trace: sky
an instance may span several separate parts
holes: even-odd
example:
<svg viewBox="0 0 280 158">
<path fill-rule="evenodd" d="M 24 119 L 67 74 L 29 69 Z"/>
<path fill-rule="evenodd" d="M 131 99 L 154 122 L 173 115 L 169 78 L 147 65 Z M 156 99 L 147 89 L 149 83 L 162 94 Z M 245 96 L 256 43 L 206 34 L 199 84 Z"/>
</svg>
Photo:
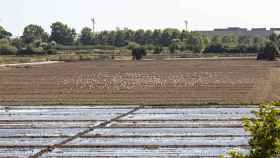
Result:
<svg viewBox="0 0 280 158">
<path fill-rule="evenodd" d="M 141 28 L 146 29 L 155 29 L 172 28 L 185 29 L 184 19 L 189 21 L 189 30 L 211 30 L 215 28 L 238 27 L 252 28 L 255 27 L 280 27 L 280 17 L 278 12 L 280 4 L 280 0 L 1 0 L 0 19 L 0 25 L 10 32 L 15 36 L 21 35 L 25 26 L 29 24 L 37 24 L 41 26 L 48 32 L 50 32 L 50 25 L 56 21 L 60 21 L 76 29 L 78 33 L 85 26 L 92 27 L 90 19 L 94 17 L 96 21 L 96 31 L 107 30 L 113 30 L 117 28 L 124 28 L 137 29 Z"/>
</svg>

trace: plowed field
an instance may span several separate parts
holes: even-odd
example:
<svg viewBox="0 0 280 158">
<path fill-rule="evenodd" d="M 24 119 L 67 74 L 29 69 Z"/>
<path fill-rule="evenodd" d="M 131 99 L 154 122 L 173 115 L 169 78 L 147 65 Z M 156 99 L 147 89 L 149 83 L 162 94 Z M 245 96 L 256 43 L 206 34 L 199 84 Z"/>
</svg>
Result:
<svg viewBox="0 0 280 158">
<path fill-rule="evenodd" d="M 228 104 L 259 103 L 268 100 L 280 100 L 280 61 L 268 62 L 262 62 L 251 59 L 240 59 L 206 60 L 208 59 L 194 60 L 189 59 L 187 60 L 151 61 L 142 61 L 138 62 L 126 61 L 94 62 L 95 61 L 81 62 L 71 62 L 42 65 L 15 66 L 9 67 L 0 67 L 0 104 L 7 105 L 19 105 L 23 104 L 32 105 L 37 104 L 41 105 L 46 104 L 105 104 L 189 104 L 197 103 L 198 104 L 213 103 Z"/>
</svg>

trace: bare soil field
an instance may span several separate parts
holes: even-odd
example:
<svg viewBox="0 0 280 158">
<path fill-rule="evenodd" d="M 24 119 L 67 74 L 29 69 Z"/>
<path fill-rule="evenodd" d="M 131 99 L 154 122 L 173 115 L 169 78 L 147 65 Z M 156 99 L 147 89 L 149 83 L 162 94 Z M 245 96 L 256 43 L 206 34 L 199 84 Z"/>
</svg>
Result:
<svg viewBox="0 0 280 158">
<path fill-rule="evenodd" d="M 92 61 L 59 63 L 46 65 L 35 65 L 4 67 L 0 67 L 0 104 L 5 105 L 45 105 L 70 104 L 74 105 L 79 104 L 128 104 L 159 105 L 163 104 L 167 105 L 172 104 L 208 104 L 212 103 L 225 104 L 253 104 L 274 100 L 280 100 L 280 61 L 267 62 L 257 61 L 250 59 L 188 59 L 186 60 L 150 61 L 142 61 L 138 62 L 128 61 L 114 61 L 102 62 Z"/>
</svg>

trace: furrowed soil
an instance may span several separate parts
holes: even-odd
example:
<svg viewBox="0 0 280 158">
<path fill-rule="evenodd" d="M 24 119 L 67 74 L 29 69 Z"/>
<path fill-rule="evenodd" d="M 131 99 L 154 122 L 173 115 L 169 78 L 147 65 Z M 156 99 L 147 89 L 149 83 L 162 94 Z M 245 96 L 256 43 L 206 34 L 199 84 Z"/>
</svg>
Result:
<svg viewBox="0 0 280 158">
<path fill-rule="evenodd" d="M 78 62 L 69 62 L 44 65 L 13 66 L 11 67 L 0 67 L 0 104 L 5 105 L 22 105 L 26 104 L 30 105 L 59 104 L 103 104 L 143 104 L 148 105 L 163 104 L 167 105 L 176 104 L 253 104 L 280 99 L 280 62 L 276 61 L 270 62 L 256 61 L 252 59 L 189 59 L 185 60 L 151 61 L 118 61 L 98 62 L 94 61 Z"/>
</svg>

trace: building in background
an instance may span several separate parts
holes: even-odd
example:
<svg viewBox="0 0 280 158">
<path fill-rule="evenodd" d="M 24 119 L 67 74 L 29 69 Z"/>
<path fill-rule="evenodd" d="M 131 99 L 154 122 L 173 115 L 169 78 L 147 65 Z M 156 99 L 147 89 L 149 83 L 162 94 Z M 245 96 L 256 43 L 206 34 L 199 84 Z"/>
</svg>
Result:
<svg viewBox="0 0 280 158">
<path fill-rule="evenodd" d="M 245 29 L 247 28 L 233 27 L 228 27 L 230 28 L 220 29 L 215 29 L 212 31 L 194 31 L 205 35 L 211 38 L 211 37 L 218 36 L 223 36 L 232 35 L 241 36 L 258 37 L 267 37 L 271 35 L 273 33 L 280 34 L 280 28 L 271 28 L 268 30 L 265 28 L 252 28 L 251 30 Z"/>
</svg>

